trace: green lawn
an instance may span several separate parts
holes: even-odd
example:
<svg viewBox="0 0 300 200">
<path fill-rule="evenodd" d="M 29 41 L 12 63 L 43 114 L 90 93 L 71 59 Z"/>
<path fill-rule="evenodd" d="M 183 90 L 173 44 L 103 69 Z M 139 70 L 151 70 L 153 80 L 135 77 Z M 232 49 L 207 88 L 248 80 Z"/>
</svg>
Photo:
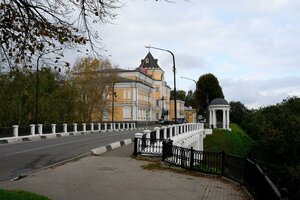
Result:
<svg viewBox="0 0 300 200">
<path fill-rule="evenodd" d="M 231 132 L 226 130 L 218 129 L 214 129 L 212 135 L 207 135 L 205 139 L 204 140 L 204 151 L 219 152 L 223 151 L 223 150 L 227 153 L 236 155 L 243 156 L 247 153 L 251 146 L 254 142 L 253 141 L 239 126 L 239 125 L 232 123 L 231 125 L 230 123 Z"/>
<path fill-rule="evenodd" d="M 32 193 L 24 191 L 18 190 L 6 190 L 0 189 L 0 200 L 49 200 L 49 198 L 41 195 L 39 195 Z"/>
</svg>

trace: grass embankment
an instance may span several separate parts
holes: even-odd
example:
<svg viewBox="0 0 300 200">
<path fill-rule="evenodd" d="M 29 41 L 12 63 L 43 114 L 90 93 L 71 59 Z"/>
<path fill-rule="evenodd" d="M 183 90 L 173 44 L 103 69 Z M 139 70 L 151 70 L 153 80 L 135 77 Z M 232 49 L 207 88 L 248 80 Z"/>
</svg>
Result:
<svg viewBox="0 0 300 200">
<path fill-rule="evenodd" d="M 6 190 L 0 189 L 0 200 L 49 200 L 49 198 L 41 195 L 36 194 L 29 192 L 17 190 Z"/>
<path fill-rule="evenodd" d="M 239 125 L 233 123 L 229 125 L 232 130 L 231 132 L 227 130 L 219 129 L 214 129 L 212 135 L 207 135 L 205 139 L 204 140 L 204 151 L 216 152 L 220 152 L 224 150 L 227 153 L 236 155 L 243 156 L 246 154 L 253 144 L 254 143 L 252 139 L 239 127 Z"/>
</svg>

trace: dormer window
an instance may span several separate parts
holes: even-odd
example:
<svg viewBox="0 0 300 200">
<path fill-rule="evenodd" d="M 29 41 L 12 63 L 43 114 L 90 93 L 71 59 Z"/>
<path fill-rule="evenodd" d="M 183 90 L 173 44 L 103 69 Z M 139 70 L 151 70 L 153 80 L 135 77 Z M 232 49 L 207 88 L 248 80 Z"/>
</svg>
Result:
<svg viewBox="0 0 300 200">
<path fill-rule="evenodd" d="M 149 58 L 145 58 L 145 63 L 149 63 Z"/>
</svg>

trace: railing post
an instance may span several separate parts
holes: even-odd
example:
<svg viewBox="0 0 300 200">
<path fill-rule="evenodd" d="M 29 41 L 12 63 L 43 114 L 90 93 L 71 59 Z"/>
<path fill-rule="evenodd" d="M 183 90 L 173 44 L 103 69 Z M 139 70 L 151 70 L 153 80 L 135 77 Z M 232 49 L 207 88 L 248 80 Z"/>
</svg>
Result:
<svg viewBox="0 0 300 200">
<path fill-rule="evenodd" d="M 94 131 L 94 123 L 90 123 L 91 127 L 91 130 L 89 131 Z"/>
<path fill-rule="evenodd" d="M 52 132 L 52 134 L 55 134 L 56 132 L 56 124 L 51 124 L 52 128 L 51 126 Z"/>
<path fill-rule="evenodd" d="M 17 125 L 13 125 L 13 133 L 14 137 L 19 137 L 18 134 L 18 130 L 19 126 Z"/>
<path fill-rule="evenodd" d="M 134 153 L 133 153 L 135 156 L 138 155 L 139 151 L 140 153 L 139 148 L 140 141 L 142 138 L 143 134 L 141 133 L 136 133 L 134 139 Z"/>
<path fill-rule="evenodd" d="M 77 123 L 73 123 L 73 127 L 75 134 L 77 131 Z"/>
<path fill-rule="evenodd" d="M 104 123 L 104 131 L 107 131 L 107 123 Z"/>
<path fill-rule="evenodd" d="M 181 158 L 181 167 L 184 168 L 185 155 L 184 148 L 181 147 L 180 150 L 180 152 L 181 156 L 180 154 Z"/>
<path fill-rule="evenodd" d="M 86 132 L 86 123 L 82 123 L 83 127 L 83 132 Z"/>
<path fill-rule="evenodd" d="M 169 138 L 173 138 L 172 137 L 173 132 L 172 134 L 173 129 L 172 131 L 173 127 L 170 125 L 168 126 L 169 130 L 169 135 L 170 133 Z"/>
<path fill-rule="evenodd" d="M 224 176 L 225 168 L 225 154 L 224 149 L 221 153 L 222 157 L 222 158 L 221 162 L 222 160 L 221 165 L 221 175 Z"/>
<path fill-rule="evenodd" d="M 167 128 L 168 127 L 164 126 L 161 128 L 164 130 L 163 133 L 163 139 L 167 139 Z"/>
<path fill-rule="evenodd" d="M 190 152 L 190 170 L 193 170 L 194 168 L 194 151 L 193 147 L 191 147 Z"/>
<path fill-rule="evenodd" d="M 101 130 L 101 123 L 97 123 L 99 133 Z"/>
<path fill-rule="evenodd" d="M 38 134 L 41 135 L 43 134 L 43 124 L 38 124 Z"/>
<path fill-rule="evenodd" d="M 129 130 L 129 123 L 127 123 L 126 128 L 126 130 Z"/>
<path fill-rule="evenodd" d="M 64 123 L 63 125 L 63 129 L 64 133 L 67 133 L 67 124 Z"/>
<path fill-rule="evenodd" d="M 35 124 L 30 124 L 30 133 L 31 135 L 35 135 Z"/>
<path fill-rule="evenodd" d="M 154 139 L 158 140 L 160 137 L 160 128 L 158 127 L 154 127 L 154 130 L 156 130 L 156 138 Z"/>
</svg>

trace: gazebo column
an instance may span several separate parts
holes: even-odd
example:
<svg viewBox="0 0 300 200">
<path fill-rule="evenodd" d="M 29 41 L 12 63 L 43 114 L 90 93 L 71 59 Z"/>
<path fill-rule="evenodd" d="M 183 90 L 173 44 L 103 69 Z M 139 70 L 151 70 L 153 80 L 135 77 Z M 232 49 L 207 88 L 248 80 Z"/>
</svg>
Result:
<svg viewBox="0 0 300 200">
<path fill-rule="evenodd" d="M 209 128 L 211 128 L 212 124 L 212 111 L 213 110 L 209 109 Z"/>
<path fill-rule="evenodd" d="M 213 109 L 213 128 L 217 128 L 216 123 L 217 120 L 216 115 L 216 109 Z"/>
<path fill-rule="evenodd" d="M 223 114 L 223 118 L 222 122 L 223 126 L 223 129 L 226 129 L 227 127 L 227 116 L 225 115 L 227 110 L 228 109 L 222 109 Z"/>
<path fill-rule="evenodd" d="M 227 123 L 226 121 L 227 125 L 227 129 L 229 129 L 230 118 L 228 117 L 230 116 L 229 113 L 229 109 L 227 109 Z"/>
</svg>

